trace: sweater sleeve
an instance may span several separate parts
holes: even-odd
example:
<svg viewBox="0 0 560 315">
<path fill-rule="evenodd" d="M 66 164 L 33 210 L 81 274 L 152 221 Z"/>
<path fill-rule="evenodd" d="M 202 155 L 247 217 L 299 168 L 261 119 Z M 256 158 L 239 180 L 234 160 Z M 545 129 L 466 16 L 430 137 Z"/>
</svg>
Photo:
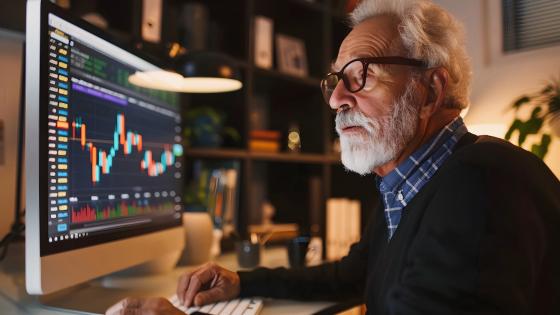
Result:
<svg viewBox="0 0 560 315">
<path fill-rule="evenodd" d="M 545 231 L 535 200 L 520 180 L 514 180 L 512 174 L 499 173 L 474 167 L 455 167 L 441 183 L 425 213 L 416 236 L 410 245 L 403 272 L 398 282 L 390 289 L 386 298 L 387 314 L 527 314 L 541 263 L 544 255 Z"/>
<path fill-rule="evenodd" d="M 238 272 L 241 280 L 241 297 L 258 296 L 304 300 L 340 300 L 352 298 L 363 298 L 366 276 L 366 267 L 368 256 L 369 239 L 373 231 L 372 223 L 374 219 L 369 222 L 368 227 L 359 242 L 352 245 L 348 255 L 335 262 L 325 263 L 318 266 L 292 269 L 282 268 L 269 269 L 261 268 L 246 272 Z"/>
</svg>

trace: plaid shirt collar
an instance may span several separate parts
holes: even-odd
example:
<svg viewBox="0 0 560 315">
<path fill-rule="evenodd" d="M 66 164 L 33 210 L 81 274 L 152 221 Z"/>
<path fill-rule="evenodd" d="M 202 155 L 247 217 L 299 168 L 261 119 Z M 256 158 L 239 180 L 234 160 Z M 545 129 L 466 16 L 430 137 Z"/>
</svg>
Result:
<svg viewBox="0 0 560 315">
<path fill-rule="evenodd" d="M 462 136 L 467 133 L 467 129 L 460 117 L 457 117 L 430 140 L 424 144 L 390 173 L 383 177 L 376 177 L 377 186 L 382 196 L 385 209 L 385 215 L 389 232 L 388 236 L 389 241 L 397 229 L 404 208 L 431 178 L 451 154 L 455 145 Z"/>
</svg>

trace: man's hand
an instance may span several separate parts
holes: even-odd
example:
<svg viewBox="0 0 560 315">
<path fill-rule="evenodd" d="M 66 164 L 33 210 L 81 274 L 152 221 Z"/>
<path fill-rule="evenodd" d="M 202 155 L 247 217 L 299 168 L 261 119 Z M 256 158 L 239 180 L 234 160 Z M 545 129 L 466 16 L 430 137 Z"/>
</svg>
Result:
<svg viewBox="0 0 560 315">
<path fill-rule="evenodd" d="M 188 272 L 180 276 L 177 288 L 177 297 L 181 303 L 188 307 L 194 304 L 199 306 L 219 301 L 236 298 L 240 292 L 240 281 L 239 277 L 236 273 L 223 268 L 213 263 L 208 263 L 192 272 Z"/>
<path fill-rule="evenodd" d="M 185 313 L 176 308 L 165 298 L 127 298 L 110 307 L 106 312 L 106 315 L 155 315 L 159 314 L 180 315 L 184 315 Z"/>
</svg>

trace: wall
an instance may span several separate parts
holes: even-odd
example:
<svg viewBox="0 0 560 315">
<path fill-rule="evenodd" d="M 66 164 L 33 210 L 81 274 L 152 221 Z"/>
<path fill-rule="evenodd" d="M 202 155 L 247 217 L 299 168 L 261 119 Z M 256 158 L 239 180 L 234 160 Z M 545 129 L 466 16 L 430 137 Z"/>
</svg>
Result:
<svg viewBox="0 0 560 315">
<path fill-rule="evenodd" d="M 448 10 L 464 23 L 466 33 L 467 47 L 473 66 L 473 80 L 471 96 L 471 106 L 465 118 L 466 125 L 473 131 L 489 132 L 502 137 L 513 118 L 513 112 L 508 109 L 511 103 L 520 95 L 541 90 L 544 82 L 554 76 L 560 76 L 560 45 L 505 54 L 502 51 L 502 29 L 501 0 L 471 0 L 467 1 L 447 0 L 434 0 L 440 5 Z M 556 176 L 560 177 L 560 138 L 555 138 L 545 160 Z"/>
<path fill-rule="evenodd" d="M 3 122 L 4 128 L 4 144 L 3 163 L 0 163 L 0 237 L 2 237 L 8 232 L 13 220 L 13 216 L 15 203 L 15 185 L 17 141 L 18 115 L 20 92 L 20 82 L 23 34 L 11 32 L 0 29 L 0 67 L 1 71 L 0 80 L 0 118 Z"/>
</svg>

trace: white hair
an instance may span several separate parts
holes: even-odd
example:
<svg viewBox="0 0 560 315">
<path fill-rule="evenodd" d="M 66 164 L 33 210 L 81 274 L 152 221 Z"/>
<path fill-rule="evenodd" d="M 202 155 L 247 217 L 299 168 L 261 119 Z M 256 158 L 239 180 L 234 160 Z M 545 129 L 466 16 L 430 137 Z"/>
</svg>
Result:
<svg viewBox="0 0 560 315">
<path fill-rule="evenodd" d="M 463 29 L 459 21 L 444 9 L 429 0 L 362 0 L 350 15 L 351 25 L 355 26 L 366 19 L 379 15 L 393 15 L 400 19 L 399 31 L 402 42 L 407 50 L 410 58 L 423 60 L 430 67 L 436 67 L 441 66 L 447 69 L 449 74 L 448 87 L 448 94 L 445 99 L 445 106 L 449 108 L 456 108 L 463 109 L 469 105 L 469 95 L 471 75 L 471 65 L 465 49 Z"/>
</svg>

